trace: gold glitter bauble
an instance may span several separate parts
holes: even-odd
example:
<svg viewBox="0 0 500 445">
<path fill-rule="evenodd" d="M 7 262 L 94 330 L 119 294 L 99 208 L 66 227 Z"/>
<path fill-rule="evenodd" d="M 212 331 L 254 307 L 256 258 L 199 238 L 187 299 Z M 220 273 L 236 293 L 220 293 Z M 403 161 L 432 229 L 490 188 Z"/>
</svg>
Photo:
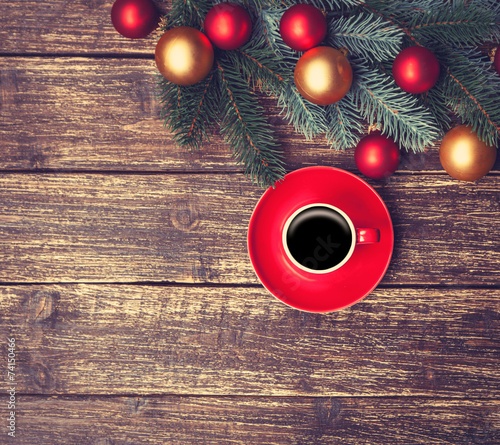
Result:
<svg viewBox="0 0 500 445">
<path fill-rule="evenodd" d="M 192 85 L 202 80 L 210 71 L 212 67 L 214 59 L 214 55 L 213 48 L 208 38 L 201 32 L 193 27 L 181 26 L 166 31 L 157 43 L 155 53 L 155 60 L 159 71 L 166 79 L 178 85 Z"/>
<path fill-rule="evenodd" d="M 456 179 L 463 181 L 474 181 L 483 177 L 491 170 L 495 162 L 496 158 L 497 149 L 481 141 L 471 127 L 466 125 L 461 125 L 450 130 L 443 138 L 440 149 L 440 160 L 443 167 L 449 175 Z"/>
<path fill-rule="evenodd" d="M 309 101 L 315 104 L 324 106 L 332 104 L 342 99 L 350 89 L 352 82 L 352 69 L 349 62 L 342 52 L 330 47 L 323 46 L 313 48 L 303 54 L 296 65 L 294 75 L 295 84 L 301 95 Z"/>
</svg>

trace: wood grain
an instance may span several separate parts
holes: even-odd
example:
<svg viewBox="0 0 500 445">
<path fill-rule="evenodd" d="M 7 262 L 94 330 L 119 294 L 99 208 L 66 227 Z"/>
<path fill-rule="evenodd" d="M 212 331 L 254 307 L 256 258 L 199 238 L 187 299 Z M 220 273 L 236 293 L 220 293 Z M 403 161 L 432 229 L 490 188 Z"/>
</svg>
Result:
<svg viewBox="0 0 500 445">
<path fill-rule="evenodd" d="M 109 18 L 113 0 L 0 1 L 0 289 L 0 355 L 6 368 L 7 338 L 16 338 L 16 439 L 7 437 L 7 382 L 0 393 L 1 442 L 25 445 L 238 444 L 328 445 L 333 444 L 479 444 L 500 444 L 500 375 L 498 371 L 500 341 L 499 202 L 500 156 L 491 174 L 476 183 L 455 182 L 441 169 L 437 144 L 419 155 L 404 153 L 399 172 L 385 181 L 368 181 L 386 201 L 395 226 L 395 248 L 391 265 L 380 286 L 361 302 L 337 313 L 320 315 L 296 311 L 277 301 L 260 286 L 246 252 L 246 233 L 252 210 L 264 191 L 248 183 L 219 135 L 196 154 L 178 147 L 160 121 L 155 78 L 154 50 L 159 31 L 144 39 L 129 40 L 116 33 Z M 260 98 L 282 146 L 288 171 L 311 165 L 330 165 L 357 173 L 352 150 L 341 152 L 328 149 L 323 136 L 308 142 L 284 122 L 273 98 Z M 164 13 L 171 3 L 155 1 Z M 498 45 L 490 42 L 482 46 L 483 53 Z"/>
<path fill-rule="evenodd" d="M 390 399 L 340 398 L 248 398 L 130 397 L 106 398 L 90 396 L 81 398 L 61 397 L 26 397 L 20 396 L 17 417 L 17 436 L 12 442 L 21 445 L 56 445 L 69 443 L 87 445 L 164 444 L 245 445 L 252 443 L 275 445 L 329 445 L 333 443 L 382 445 L 391 444 L 418 445 L 441 444 L 468 445 L 473 444 L 494 445 L 500 442 L 500 409 L 497 401 L 467 401 L 400 398 Z"/>
<path fill-rule="evenodd" d="M 3 174 L 0 178 L 0 198 L 2 213 L 0 218 L 1 282 L 121 282 L 152 281 L 254 284 L 258 282 L 248 257 L 246 244 L 247 230 L 252 211 L 263 191 L 238 174 L 113 175 L 109 174 L 19 174 Z M 462 183 L 435 175 L 402 176 L 393 177 L 383 184 L 372 183 L 387 205 L 395 226 L 395 248 L 392 261 L 383 283 L 438 285 L 497 285 L 499 281 L 499 232 L 492 230 L 499 218 L 498 177 L 490 176 L 476 183 Z"/>
<path fill-rule="evenodd" d="M 114 29 L 111 20 L 111 10 L 114 0 L 77 0 L 70 3 L 63 0 L 54 0 L 39 2 L 30 0 L 10 2 L 3 0 L 0 5 L 2 12 L 2 26 L 0 30 L 0 52 L 11 54 L 51 53 L 64 54 L 114 53 L 129 54 L 154 54 L 155 45 L 160 35 L 159 31 L 155 31 L 146 38 L 140 39 L 129 39 L 122 36 Z M 164 14 L 172 2 L 155 0 L 154 2 Z"/>
<path fill-rule="evenodd" d="M 0 288 L 1 319 L 0 334 L 2 338 L 15 338 L 17 351 L 17 383 L 18 393 L 75 395 L 96 394 L 136 394 L 302 396 L 423 396 L 432 397 L 493 398 L 500 396 L 500 376 L 498 372 L 500 321 L 500 290 L 404 289 L 378 289 L 356 305 L 333 314 L 310 314 L 289 308 L 260 288 L 203 287 L 191 286 L 63 285 L 38 286 L 4 286 Z M 1 344 L 2 357 L 7 357 L 7 342 Z"/>
<path fill-rule="evenodd" d="M 0 169 L 128 170 L 179 171 L 240 171 L 231 156 L 230 150 L 217 135 L 200 152 L 191 152 L 176 145 L 171 135 L 163 126 L 159 118 L 159 105 L 156 99 L 156 68 L 152 59 L 112 59 L 15 57 L 0 59 Z M 282 120 L 273 98 L 262 98 L 262 103 L 284 151 L 287 169 L 291 170 L 310 165 L 330 165 L 357 172 L 354 161 L 353 150 L 339 151 L 329 149 L 323 135 L 308 141 Z M 416 154 L 404 152 L 399 171 L 412 172 L 442 171 L 437 147 L 430 147 L 423 153 Z M 500 171 L 500 158 L 493 171 Z"/>
</svg>

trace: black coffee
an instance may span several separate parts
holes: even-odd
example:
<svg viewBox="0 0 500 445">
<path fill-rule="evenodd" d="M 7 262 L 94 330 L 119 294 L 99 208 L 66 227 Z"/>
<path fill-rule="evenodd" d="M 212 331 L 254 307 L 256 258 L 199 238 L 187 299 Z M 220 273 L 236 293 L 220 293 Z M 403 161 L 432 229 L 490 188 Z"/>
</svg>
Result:
<svg viewBox="0 0 500 445">
<path fill-rule="evenodd" d="M 286 235 L 286 242 L 291 255 L 300 264 L 309 269 L 320 271 L 332 268 L 342 262 L 347 255 L 351 247 L 353 234 L 349 225 L 342 215 L 333 209 L 323 206 L 313 206 L 302 211 L 295 216 L 288 228 Z"/>
</svg>

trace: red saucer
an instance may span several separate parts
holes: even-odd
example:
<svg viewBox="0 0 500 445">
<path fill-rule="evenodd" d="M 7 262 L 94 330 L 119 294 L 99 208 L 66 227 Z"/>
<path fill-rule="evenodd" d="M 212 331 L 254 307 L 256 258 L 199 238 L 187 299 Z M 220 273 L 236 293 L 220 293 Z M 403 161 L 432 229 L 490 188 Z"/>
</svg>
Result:
<svg viewBox="0 0 500 445">
<path fill-rule="evenodd" d="M 251 218 L 248 231 L 248 249 L 252 264 L 259 279 L 268 291 L 283 302 L 297 309 L 312 312 L 328 312 L 341 309 L 360 301 L 376 287 L 386 272 L 391 258 L 394 243 L 392 222 L 387 207 L 375 190 L 359 177 L 346 171 L 330 167 L 308 167 L 287 174 L 282 182 L 278 184 L 275 189 L 269 188 L 257 203 Z M 299 269 L 286 255 L 282 242 L 282 231 L 286 221 L 298 208 L 311 203 L 326 203 L 338 207 L 348 215 L 357 228 L 378 228 L 380 232 L 380 243 L 356 245 L 354 252 L 348 262 L 339 269 L 326 274 L 316 274 Z"/>
</svg>

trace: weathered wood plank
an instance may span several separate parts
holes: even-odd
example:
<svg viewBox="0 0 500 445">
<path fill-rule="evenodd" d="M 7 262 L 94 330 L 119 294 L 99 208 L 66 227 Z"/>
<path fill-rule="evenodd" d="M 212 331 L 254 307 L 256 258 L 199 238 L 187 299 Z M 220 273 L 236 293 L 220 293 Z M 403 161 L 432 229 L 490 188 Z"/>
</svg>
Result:
<svg viewBox="0 0 500 445">
<path fill-rule="evenodd" d="M 20 396 L 15 438 L 10 441 L 20 445 L 34 445 L 84 444 L 93 445 L 151 444 L 165 443 L 171 445 L 200 444 L 209 445 L 238 444 L 329 445 L 333 443 L 382 445 L 391 444 L 447 444 L 462 445 L 475 444 L 492 445 L 500 443 L 500 409 L 497 401 L 438 400 L 418 399 L 311 398 L 255 398 L 129 397 L 107 398 L 26 397 Z"/>
<path fill-rule="evenodd" d="M 141 39 L 127 39 L 118 34 L 113 27 L 110 16 L 111 10 L 114 0 L 75 0 L 69 5 L 63 0 L 53 0 L 42 2 L 36 2 L 32 0 L 0 0 L 3 21 L 0 30 L 0 52 L 10 54 L 53 53 L 68 53 L 72 54 L 105 53 L 153 54 L 156 43 L 160 35 L 160 31 L 155 31 L 148 37 Z M 171 0 L 153 0 L 163 15 L 169 10 L 171 5 Z M 498 42 L 485 42 L 479 47 L 485 52 L 498 46 Z"/>
<path fill-rule="evenodd" d="M 0 286 L 1 338 L 16 338 L 17 392 L 36 394 L 140 394 L 299 396 L 363 396 L 498 397 L 500 393 L 500 376 L 498 372 L 500 321 L 500 290 L 402 289 L 379 289 L 354 306 L 333 314 L 312 314 L 293 310 L 258 288 L 175 286 L 82 285 L 20 286 Z M 7 340 L 1 344 L 1 357 L 7 357 Z"/>
<path fill-rule="evenodd" d="M 154 60 L 144 59 L 24 58 L 0 58 L 0 169 L 60 169 L 194 171 L 241 171 L 231 157 L 230 150 L 218 135 L 199 152 L 193 153 L 176 146 L 170 134 L 163 126 L 159 118 L 159 105 L 156 99 Z M 352 150 L 341 152 L 329 149 L 324 138 L 320 136 L 308 142 L 281 119 L 275 100 L 262 98 L 268 117 L 284 150 L 287 169 L 292 170 L 309 165 L 330 165 L 357 172 Z M 429 147 L 424 154 L 404 153 L 400 171 L 443 171 L 439 159 L 437 147 Z M 500 170 L 500 160 L 494 170 Z"/>
<path fill-rule="evenodd" d="M 0 176 L 0 202 L 2 206 L 0 221 L 0 282 L 105 282 L 158 281 L 257 284 L 257 280 L 248 257 L 246 243 L 247 229 L 252 211 L 263 191 L 238 174 L 122 175 L 94 174 L 11 174 Z M 388 205 L 395 227 L 395 248 L 392 262 L 382 283 L 414 284 L 497 285 L 499 281 L 499 232 L 492 229 L 499 220 L 499 176 L 490 176 L 477 183 L 462 183 L 436 175 L 400 175 L 383 184 L 372 183 Z"/>
<path fill-rule="evenodd" d="M 159 31 L 155 31 L 146 38 L 140 39 L 128 39 L 120 35 L 114 28 L 111 21 L 111 10 L 114 0 L 77 0 L 70 3 L 63 0 L 54 0 L 39 2 L 29 0 L 12 2 L 1 0 L 0 7 L 2 14 L 2 26 L 0 30 L 0 52 L 14 54 L 37 53 L 82 53 L 103 53 L 154 54 L 155 45 L 160 35 Z M 171 2 L 155 1 L 155 3 L 164 14 Z"/>
</svg>

